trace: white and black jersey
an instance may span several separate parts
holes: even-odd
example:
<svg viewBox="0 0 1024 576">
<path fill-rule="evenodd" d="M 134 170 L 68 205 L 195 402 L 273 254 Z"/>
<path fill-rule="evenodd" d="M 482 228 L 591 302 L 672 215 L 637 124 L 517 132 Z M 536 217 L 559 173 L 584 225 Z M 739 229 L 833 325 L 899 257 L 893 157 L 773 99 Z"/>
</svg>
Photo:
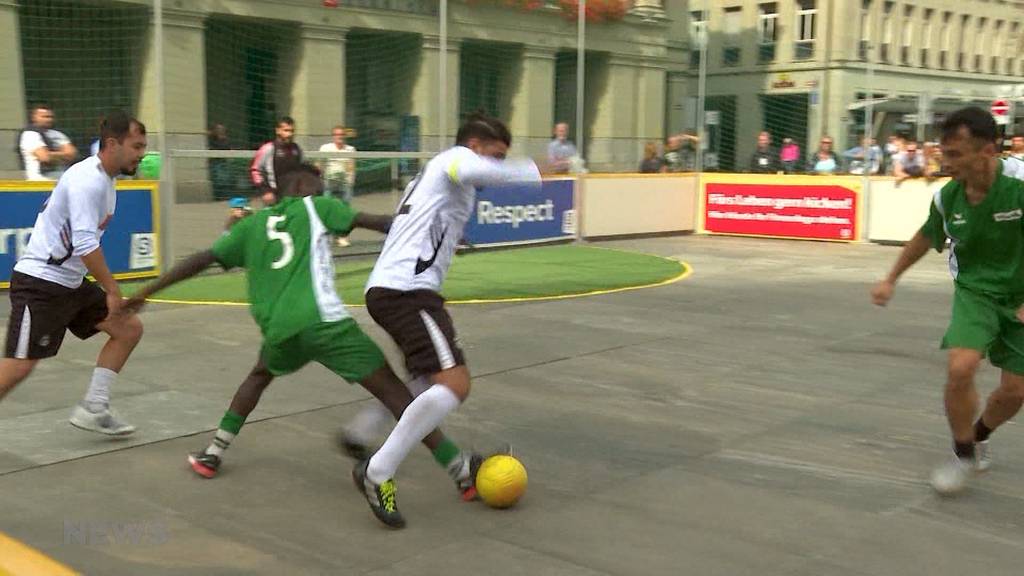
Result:
<svg viewBox="0 0 1024 576">
<path fill-rule="evenodd" d="M 81 258 L 99 248 L 101 236 L 116 208 L 116 196 L 114 180 L 104 170 L 97 155 L 71 166 L 61 177 L 37 218 L 26 250 L 14 268 L 18 272 L 74 289 L 81 285 L 87 270 Z"/>
<path fill-rule="evenodd" d="M 1021 180 L 1024 180 L 1024 160 L 1012 156 L 1010 156 L 1003 159 L 1002 166 L 1002 171 L 1004 175 Z"/>
<path fill-rule="evenodd" d="M 540 187 L 540 174 L 533 161 L 503 161 L 479 156 L 467 147 L 457 146 L 439 154 L 429 161 L 419 174 L 407 187 L 380 255 L 367 283 L 367 290 L 376 287 L 402 291 L 425 290 L 439 292 L 474 204 L 476 188 L 520 182 Z"/>
</svg>

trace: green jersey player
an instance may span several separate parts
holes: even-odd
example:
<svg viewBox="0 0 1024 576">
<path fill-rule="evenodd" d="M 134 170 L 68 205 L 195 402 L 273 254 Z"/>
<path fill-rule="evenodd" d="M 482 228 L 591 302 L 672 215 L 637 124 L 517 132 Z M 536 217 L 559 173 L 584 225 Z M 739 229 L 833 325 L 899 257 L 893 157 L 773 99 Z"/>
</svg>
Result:
<svg viewBox="0 0 1024 576">
<path fill-rule="evenodd" d="M 318 196 L 321 184 L 315 169 L 305 166 L 282 179 L 283 196 L 271 206 L 235 223 L 209 250 L 195 254 L 133 296 L 126 304 L 126 311 L 140 310 L 148 296 L 199 273 L 214 263 L 246 269 L 251 312 L 264 335 L 259 362 L 239 388 L 209 448 L 188 456 L 193 470 L 211 479 L 220 467 L 222 456 L 274 377 L 293 373 L 309 362 L 318 362 L 348 381 L 358 382 L 380 400 L 397 419 L 412 400 L 411 393 L 392 371 L 377 345 L 360 329 L 343 304 L 334 287 L 335 276 L 331 248 L 331 235 L 346 234 L 356 226 L 387 233 L 393 217 L 357 213 L 340 200 Z M 441 464 L 450 470 L 458 487 L 465 490 L 471 483 L 468 462 L 474 455 L 462 452 L 436 429 L 424 441 Z"/>
<path fill-rule="evenodd" d="M 943 160 L 953 179 L 934 195 L 926 223 L 904 248 L 888 277 L 876 285 L 871 294 L 875 304 L 884 306 L 891 299 L 897 279 L 931 248 L 942 251 L 949 241 L 949 264 L 955 287 L 951 319 L 941 345 L 948 350 L 948 380 L 945 389 L 945 407 L 954 442 L 954 455 L 932 473 L 932 486 L 943 495 L 962 491 L 970 477 L 989 468 L 988 438 L 992 431 L 1019 412 L 1024 396 L 1024 325 L 1021 320 L 1024 290 L 1024 182 L 1013 177 L 998 156 L 997 131 L 992 115 L 978 107 L 969 107 L 951 114 L 942 125 Z M 975 421 L 980 403 L 973 379 L 980 363 L 985 357 L 1002 370 L 1000 386 L 992 393 L 981 416 Z"/>
</svg>

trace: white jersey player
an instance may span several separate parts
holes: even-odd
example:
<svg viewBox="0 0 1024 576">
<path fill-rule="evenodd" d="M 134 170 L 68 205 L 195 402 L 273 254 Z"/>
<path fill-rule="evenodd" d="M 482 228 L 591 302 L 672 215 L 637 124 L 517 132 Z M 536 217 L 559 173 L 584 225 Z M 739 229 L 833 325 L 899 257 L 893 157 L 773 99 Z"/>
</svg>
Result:
<svg viewBox="0 0 1024 576">
<path fill-rule="evenodd" d="M 122 303 L 121 293 L 106 263 L 100 239 L 115 210 L 115 191 L 113 178 L 121 174 L 134 174 L 147 146 L 145 126 L 124 113 L 115 113 L 106 118 L 101 125 L 101 149 L 98 154 L 75 165 L 62 175 L 38 216 L 26 250 L 14 268 L 10 290 L 11 310 L 4 358 L 0 362 L 0 398 L 26 378 L 40 360 L 57 355 L 67 330 L 83 340 L 104 331 L 111 337 L 99 354 L 91 383 L 84 399 L 73 409 L 70 422 L 79 428 L 111 435 L 131 434 L 135 428 L 119 420 L 109 408 L 109 389 L 142 335 L 142 323 L 137 317 L 116 314 Z M 96 282 L 83 279 L 88 272 Z"/>
<path fill-rule="evenodd" d="M 478 187 L 517 183 L 540 187 L 540 173 L 532 161 L 504 161 L 512 137 L 501 120 L 473 114 L 459 130 L 454 147 L 431 159 L 407 189 L 395 216 L 383 250 L 367 283 L 366 306 L 373 319 L 390 334 L 404 354 L 409 372 L 420 382 L 412 388 L 426 388 L 408 407 L 384 444 L 372 457 L 357 464 L 352 474 L 378 519 L 392 527 L 403 527 L 404 521 L 396 506 L 393 476 L 410 450 L 469 395 L 470 376 L 450 317 L 439 292 L 472 209 Z M 472 482 L 482 458 L 477 456 L 463 461 Z M 475 496 L 475 489 L 463 493 Z"/>
</svg>

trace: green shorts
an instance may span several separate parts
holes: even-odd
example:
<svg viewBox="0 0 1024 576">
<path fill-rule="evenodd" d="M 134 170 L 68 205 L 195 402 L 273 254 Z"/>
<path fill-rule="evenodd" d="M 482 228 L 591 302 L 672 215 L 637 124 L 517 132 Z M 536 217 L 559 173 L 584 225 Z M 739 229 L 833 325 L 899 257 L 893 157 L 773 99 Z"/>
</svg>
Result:
<svg viewBox="0 0 1024 576">
<path fill-rule="evenodd" d="M 993 365 L 1015 374 L 1024 375 L 1024 325 L 1016 317 L 1016 312 L 1020 305 L 1019 298 L 997 297 L 969 290 L 958 286 L 955 290 L 951 320 L 942 342 L 942 348 L 964 348 L 976 350 L 988 355 Z"/>
<path fill-rule="evenodd" d="M 361 329 L 353 319 L 349 318 L 338 322 L 320 323 L 306 329 L 282 342 L 274 344 L 264 342 L 261 351 L 262 359 L 270 371 L 275 377 L 296 372 L 310 362 L 318 362 L 350 383 L 360 382 L 386 364 L 385 357 L 377 345 Z"/>
</svg>

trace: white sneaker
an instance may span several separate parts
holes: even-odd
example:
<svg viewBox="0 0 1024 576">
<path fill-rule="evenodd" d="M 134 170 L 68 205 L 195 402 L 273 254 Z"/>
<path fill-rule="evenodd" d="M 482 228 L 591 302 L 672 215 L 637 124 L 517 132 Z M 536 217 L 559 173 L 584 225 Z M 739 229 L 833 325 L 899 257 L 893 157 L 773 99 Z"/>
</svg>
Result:
<svg viewBox="0 0 1024 576">
<path fill-rule="evenodd" d="M 977 442 L 975 445 L 975 459 L 976 457 L 975 471 L 979 474 L 987 472 L 991 468 L 992 462 L 992 457 L 989 448 L 989 441 L 987 440 L 983 442 Z"/>
<path fill-rule="evenodd" d="M 79 403 L 73 409 L 69 421 L 73 426 L 85 430 L 115 436 L 124 436 L 132 434 L 135 430 L 134 426 L 120 420 L 118 416 L 108 407 L 98 412 L 90 412 L 83 404 Z"/>
<path fill-rule="evenodd" d="M 941 495 L 953 495 L 963 490 L 966 486 L 970 478 L 975 473 L 977 466 L 975 459 L 961 459 L 954 454 L 942 464 L 934 470 L 931 476 L 931 486 Z"/>
</svg>

